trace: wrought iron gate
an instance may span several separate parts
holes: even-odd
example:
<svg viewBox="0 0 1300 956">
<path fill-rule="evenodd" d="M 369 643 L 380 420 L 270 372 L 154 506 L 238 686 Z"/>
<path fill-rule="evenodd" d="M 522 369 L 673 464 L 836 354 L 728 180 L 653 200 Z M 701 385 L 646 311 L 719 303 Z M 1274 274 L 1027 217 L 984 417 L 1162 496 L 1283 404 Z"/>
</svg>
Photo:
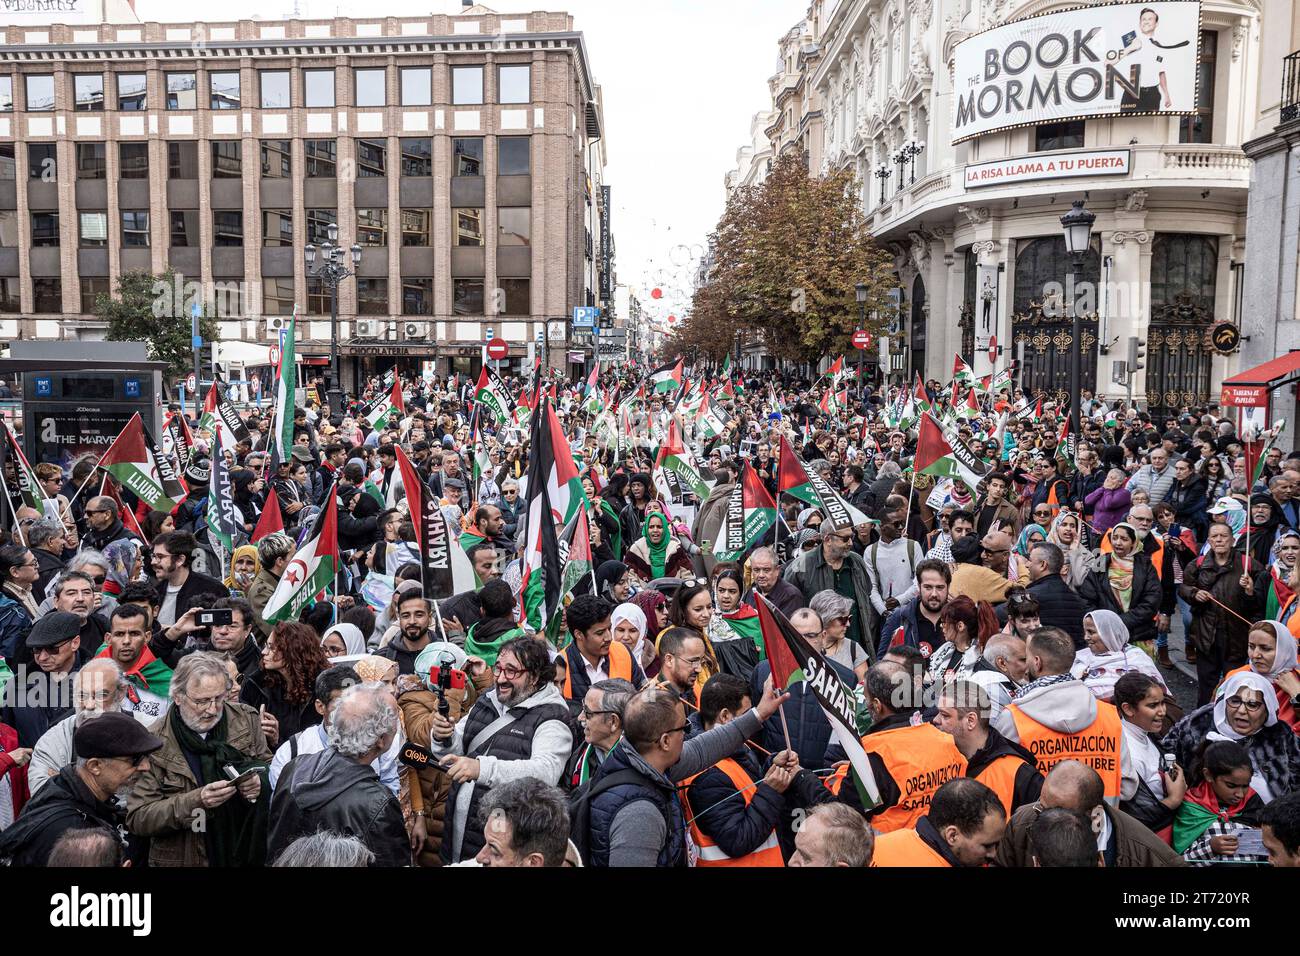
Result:
<svg viewBox="0 0 1300 956">
<path fill-rule="evenodd" d="M 1214 352 L 1212 340 L 1213 315 L 1192 302 L 1191 295 L 1179 295 L 1177 304 L 1156 308 L 1148 334 L 1147 401 L 1148 410 L 1156 417 L 1176 413 L 1182 408 L 1206 404 L 1210 399 L 1210 385 Z"/>
</svg>

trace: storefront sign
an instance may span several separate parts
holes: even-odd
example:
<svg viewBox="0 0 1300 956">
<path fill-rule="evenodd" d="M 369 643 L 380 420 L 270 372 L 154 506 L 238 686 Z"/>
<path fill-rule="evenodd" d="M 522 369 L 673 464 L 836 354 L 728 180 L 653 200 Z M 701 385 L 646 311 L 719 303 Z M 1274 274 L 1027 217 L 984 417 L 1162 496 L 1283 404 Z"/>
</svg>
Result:
<svg viewBox="0 0 1300 956">
<path fill-rule="evenodd" d="M 1130 171 L 1130 151 L 1126 149 L 1114 149 L 1033 155 L 969 165 L 964 169 L 964 186 L 968 189 L 990 186 L 1007 185 L 1037 180 L 1089 176 L 1127 175 Z"/>
<path fill-rule="evenodd" d="M 1015 20 L 964 40 L 954 50 L 953 144 L 996 130 L 1079 118 L 1111 115 L 1192 114 L 1197 100 L 1200 5 L 1198 0 L 1151 0 L 1142 2 L 1095 5 Z"/>
<path fill-rule="evenodd" d="M 1268 405 L 1268 389 L 1265 385 L 1247 386 L 1223 385 L 1220 404 L 1226 407 L 1264 407 Z"/>
</svg>

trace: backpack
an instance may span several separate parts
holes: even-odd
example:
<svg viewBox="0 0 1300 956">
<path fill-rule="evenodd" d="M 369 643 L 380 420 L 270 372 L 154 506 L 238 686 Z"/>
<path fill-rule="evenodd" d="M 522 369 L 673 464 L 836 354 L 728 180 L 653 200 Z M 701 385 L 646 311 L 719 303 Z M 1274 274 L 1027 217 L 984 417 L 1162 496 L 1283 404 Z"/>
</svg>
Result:
<svg viewBox="0 0 1300 956">
<path fill-rule="evenodd" d="M 596 780 L 590 780 L 577 787 L 569 796 L 570 838 L 586 866 L 591 866 L 591 806 L 598 795 L 612 788 L 623 784 L 640 782 L 644 779 L 643 775 L 635 770 L 628 769 L 618 771 Z M 665 819 L 666 824 L 671 825 L 670 821 Z"/>
</svg>

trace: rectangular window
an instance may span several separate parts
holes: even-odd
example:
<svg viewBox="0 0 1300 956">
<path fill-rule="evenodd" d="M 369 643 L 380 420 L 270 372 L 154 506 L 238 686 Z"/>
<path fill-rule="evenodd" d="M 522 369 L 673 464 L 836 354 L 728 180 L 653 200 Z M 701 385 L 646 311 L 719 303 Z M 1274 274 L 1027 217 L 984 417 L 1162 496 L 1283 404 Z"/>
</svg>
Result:
<svg viewBox="0 0 1300 956">
<path fill-rule="evenodd" d="M 290 178 L 292 174 L 291 149 L 291 140 L 276 139 L 274 140 L 261 140 L 260 145 L 260 159 L 261 177 L 266 178 Z"/>
<path fill-rule="evenodd" d="M 457 315 L 484 315 L 484 282 L 480 279 L 453 279 L 453 313 Z"/>
<path fill-rule="evenodd" d="M 83 212 L 79 214 L 80 222 L 80 248 L 86 248 L 106 247 L 107 243 L 107 214 L 103 212 Z"/>
<path fill-rule="evenodd" d="M 106 142 L 76 142 L 75 147 L 77 174 L 77 179 L 84 180 L 97 180 L 106 178 Z"/>
<path fill-rule="evenodd" d="M 411 177 L 428 177 L 432 175 L 431 139 L 427 138 L 404 138 L 400 140 L 401 154 L 401 175 Z"/>
<path fill-rule="evenodd" d="M 428 247 L 430 243 L 430 233 L 431 211 L 426 209 L 401 209 L 402 247 Z"/>
<path fill-rule="evenodd" d="M 531 207 L 504 207 L 498 209 L 498 245 L 517 246 L 526 246 L 530 244 L 531 217 Z"/>
<path fill-rule="evenodd" d="M 150 246 L 149 210 L 121 210 L 121 243 L 122 247 L 141 248 L 146 248 Z"/>
<path fill-rule="evenodd" d="M 337 150 L 336 141 L 332 139 L 304 140 L 304 146 L 306 169 L 305 174 L 307 178 L 335 178 Z"/>
<path fill-rule="evenodd" d="M 264 305 L 263 312 L 267 315 L 279 315 L 283 316 L 292 315 L 294 303 L 294 279 L 291 277 L 263 278 Z"/>
<path fill-rule="evenodd" d="M 190 180 L 198 178 L 197 143 L 188 141 L 175 141 L 168 143 L 169 179 L 181 179 Z"/>
<path fill-rule="evenodd" d="M 381 107 L 386 105 L 386 97 L 385 84 L 386 71 L 383 67 L 372 69 L 354 69 L 355 89 L 355 106 L 360 107 Z"/>
<path fill-rule="evenodd" d="M 47 212 L 30 212 L 32 243 L 32 247 L 56 247 L 60 245 L 59 228 L 59 213 L 52 211 Z"/>
<path fill-rule="evenodd" d="M 80 288 L 80 313 L 85 314 L 91 314 L 95 312 L 96 301 L 100 295 L 108 296 L 110 292 L 108 277 L 81 277 L 79 282 Z"/>
<path fill-rule="evenodd" d="M 531 93 L 530 86 L 531 70 L 529 65 L 501 65 L 499 69 L 499 103 L 504 104 L 525 104 L 531 102 Z"/>
<path fill-rule="evenodd" d="M 356 210 L 357 224 L 357 243 L 363 247 L 382 247 L 387 245 L 387 209 L 381 208 L 362 208 Z"/>
<path fill-rule="evenodd" d="M 497 141 L 498 151 L 498 175 L 529 175 L 531 170 L 530 137 L 499 137 Z"/>
<path fill-rule="evenodd" d="M 209 74 L 210 84 L 210 109 L 215 110 L 230 110 L 239 109 L 241 105 L 241 74 L 237 71 L 223 71 Z"/>
<path fill-rule="evenodd" d="M 433 279 L 429 278 L 404 278 L 402 280 L 402 314 L 408 316 L 428 316 L 432 314 Z"/>
<path fill-rule="evenodd" d="M 244 246 L 243 237 L 243 223 L 241 210 L 213 210 L 213 224 L 214 246 L 219 247 L 240 247 Z"/>
<path fill-rule="evenodd" d="M 32 281 L 33 285 L 33 312 L 40 314 L 59 314 L 63 312 L 61 280 L 59 277 L 34 277 Z"/>
<path fill-rule="evenodd" d="M 471 67 L 452 67 L 453 105 L 478 105 L 483 103 L 483 66 L 475 66 Z"/>
<path fill-rule="evenodd" d="M 16 151 L 14 142 L 0 143 L 0 180 L 11 181 L 16 180 Z"/>
<path fill-rule="evenodd" d="M 264 209 L 262 213 L 263 223 L 263 245 L 267 247 L 293 246 L 292 211 L 282 209 Z"/>
<path fill-rule="evenodd" d="M 484 245 L 482 228 L 483 210 L 472 208 L 453 209 L 453 242 L 455 246 L 464 247 L 480 247 Z"/>
<path fill-rule="evenodd" d="M 26 104 L 27 111 L 50 111 L 54 110 L 55 94 L 54 76 L 47 74 L 29 74 L 24 77 L 25 82 Z"/>
<path fill-rule="evenodd" d="M 291 106 L 290 91 L 290 73 L 286 70 L 269 70 L 260 72 L 260 104 L 263 109 L 287 109 Z"/>
<path fill-rule="evenodd" d="M 242 143 L 238 140 L 219 140 L 211 142 L 212 178 L 242 178 Z"/>
<path fill-rule="evenodd" d="M 13 103 L 13 78 L 11 74 L 0 75 L 0 112 L 12 112 L 14 108 Z"/>
<path fill-rule="evenodd" d="M 149 174 L 149 151 L 147 143 L 124 142 L 119 144 L 119 176 L 123 179 L 147 179 Z"/>
<path fill-rule="evenodd" d="M 57 152 L 55 143 L 28 143 L 28 152 L 29 178 L 47 181 L 57 181 Z"/>
<path fill-rule="evenodd" d="M 333 69 L 303 70 L 304 98 L 306 107 L 313 108 L 331 108 L 335 106 L 335 78 Z"/>
<path fill-rule="evenodd" d="M 359 140 L 355 141 L 357 160 L 357 173 L 359 178 L 386 177 L 385 163 L 386 155 L 386 140 L 379 139 L 373 140 Z"/>
<path fill-rule="evenodd" d="M 170 224 L 170 237 L 169 244 L 173 247 L 193 247 L 199 244 L 198 210 L 173 210 L 169 212 Z"/>
<path fill-rule="evenodd" d="M 453 176 L 482 176 L 482 169 L 484 140 L 477 138 L 453 138 Z"/>
<path fill-rule="evenodd" d="M 406 106 L 426 106 L 431 105 L 431 69 L 426 67 L 407 67 L 400 70 L 401 84 L 401 105 Z"/>
<path fill-rule="evenodd" d="M 197 109 L 196 76 L 194 72 L 166 73 L 166 109 L 171 110 L 192 110 Z"/>
<path fill-rule="evenodd" d="M 320 279 L 313 280 L 309 276 L 307 287 L 307 313 L 313 315 L 329 315 L 331 310 L 329 291 Z"/>
<path fill-rule="evenodd" d="M 74 106 L 75 111 L 102 111 L 104 107 L 104 91 L 103 74 L 73 74 Z"/>
<path fill-rule="evenodd" d="M 1179 123 L 1179 143 L 1213 143 L 1215 80 L 1217 53 L 1217 32 L 1210 30 L 1200 32 L 1201 48 L 1198 63 L 1198 82 L 1195 115 L 1181 117 Z"/>
<path fill-rule="evenodd" d="M 388 280 L 381 278 L 356 278 L 357 310 L 357 315 L 389 315 L 388 298 Z"/>
<path fill-rule="evenodd" d="M 497 279 L 505 297 L 505 304 L 501 314 L 509 316 L 525 316 L 531 314 L 530 297 L 531 280 L 527 279 Z"/>
<path fill-rule="evenodd" d="M 147 75 L 142 73 L 117 73 L 116 78 L 119 111 L 144 111 L 147 106 Z"/>
<path fill-rule="evenodd" d="M 307 217 L 307 229 L 306 242 L 318 246 L 328 241 L 328 226 L 337 224 L 337 209 L 307 209 L 306 213 Z"/>
<path fill-rule="evenodd" d="M 1084 142 L 1085 120 L 1063 122 L 1038 125 L 1035 129 L 1034 151 L 1042 151 L 1083 148 Z"/>
<path fill-rule="evenodd" d="M 16 313 L 20 311 L 19 284 L 20 280 L 14 276 L 7 278 L 0 278 L 0 312 L 7 313 Z"/>
<path fill-rule="evenodd" d="M 20 224 L 16 210 L 5 210 L 0 212 L 0 248 L 16 248 L 19 242 Z"/>
</svg>

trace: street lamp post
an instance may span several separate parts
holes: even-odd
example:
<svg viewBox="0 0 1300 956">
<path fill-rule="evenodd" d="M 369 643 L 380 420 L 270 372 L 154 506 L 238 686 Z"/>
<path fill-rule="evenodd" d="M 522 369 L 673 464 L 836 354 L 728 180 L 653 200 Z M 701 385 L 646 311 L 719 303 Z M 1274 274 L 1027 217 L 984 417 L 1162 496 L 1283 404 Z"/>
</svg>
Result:
<svg viewBox="0 0 1300 956">
<path fill-rule="evenodd" d="M 1068 296 L 1072 319 L 1073 348 L 1071 352 L 1070 377 L 1070 436 L 1077 444 L 1080 425 L 1082 349 L 1081 338 L 1081 318 L 1077 302 L 1075 287 L 1083 267 L 1084 257 L 1090 246 L 1095 215 L 1085 209 L 1083 199 L 1072 202 L 1072 209 L 1060 219 L 1063 230 L 1066 250 L 1071 256 L 1073 266 Z"/>
<path fill-rule="evenodd" d="M 880 205 L 883 205 L 885 201 L 885 189 L 886 183 L 891 174 L 888 165 L 882 163 L 873 174 L 880 182 Z"/>
<path fill-rule="evenodd" d="M 905 188 L 904 177 L 904 168 L 906 164 L 908 156 L 907 147 L 904 146 L 891 158 L 898 170 L 898 185 L 897 190 L 900 191 Z"/>
<path fill-rule="evenodd" d="M 338 243 L 338 224 L 330 223 L 327 228 L 327 241 L 318 246 L 309 243 L 304 250 L 308 278 L 316 278 L 324 284 L 330 293 L 331 319 L 330 373 L 326 400 L 332 413 L 339 414 L 343 411 L 344 395 L 340 379 L 338 348 L 338 287 L 341 282 L 354 274 L 344 263 L 349 250 L 353 269 L 360 264 L 362 249 L 355 242 L 347 252 Z M 317 265 L 318 252 L 320 261 Z"/>
<path fill-rule="evenodd" d="M 908 161 L 910 165 L 910 184 L 915 184 L 915 157 L 925 150 L 925 145 L 924 141 L 911 141 L 901 149 L 900 155 Z"/>
<path fill-rule="evenodd" d="M 859 307 L 859 329 L 865 329 L 866 302 L 868 297 L 868 285 L 859 281 L 855 287 L 856 300 Z M 863 376 L 864 372 L 864 357 L 865 349 L 858 348 L 858 372 L 859 398 L 863 393 L 865 384 Z"/>
</svg>

